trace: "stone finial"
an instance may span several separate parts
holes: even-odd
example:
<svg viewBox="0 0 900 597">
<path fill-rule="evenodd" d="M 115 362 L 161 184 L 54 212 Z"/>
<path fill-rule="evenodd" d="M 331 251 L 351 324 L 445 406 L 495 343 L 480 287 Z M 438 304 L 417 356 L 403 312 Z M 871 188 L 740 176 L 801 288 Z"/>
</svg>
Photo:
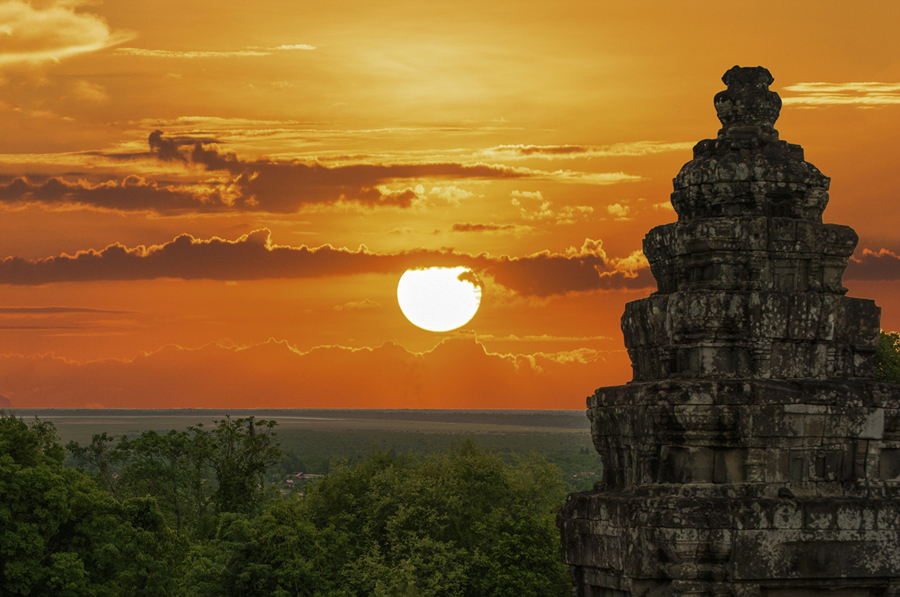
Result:
<svg viewBox="0 0 900 597">
<path fill-rule="evenodd" d="M 744 67 L 734 66 L 723 75 L 722 79 L 729 88 L 717 94 L 714 99 L 715 108 L 723 127 L 719 132 L 719 136 L 739 134 L 748 134 L 777 135 L 773 126 L 778 117 L 782 103 L 779 95 L 767 88 L 775 80 L 765 67 Z"/>
</svg>

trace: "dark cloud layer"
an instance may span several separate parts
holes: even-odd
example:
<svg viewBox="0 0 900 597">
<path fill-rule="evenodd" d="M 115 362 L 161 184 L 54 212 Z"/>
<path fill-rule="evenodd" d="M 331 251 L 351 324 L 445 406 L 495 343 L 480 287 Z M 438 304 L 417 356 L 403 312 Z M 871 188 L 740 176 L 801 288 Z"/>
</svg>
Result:
<svg viewBox="0 0 900 597">
<path fill-rule="evenodd" d="M 0 203 L 6 204 L 29 203 L 39 203 L 50 206 L 80 205 L 97 208 L 124 211 L 146 211 L 169 214 L 198 211 L 217 212 L 230 210 L 227 187 L 220 185 L 189 185 L 157 183 L 135 175 L 129 175 L 120 181 L 112 180 L 94 184 L 82 179 L 73 182 L 56 176 L 39 184 L 25 177 L 18 177 L 8 184 L 0 186 Z"/>
<path fill-rule="evenodd" d="M 149 152 L 133 154 L 109 154 L 104 157 L 125 161 L 150 158 L 166 162 L 177 162 L 213 173 L 225 174 L 227 180 L 189 184 L 149 180 L 133 174 L 122 179 L 93 182 L 56 177 L 40 182 L 28 177 L 19 177 L 6 184 L 0 184 L 0 204 L 40 203 L 52 206 L 74 205 L 124 211 L 147 211 L 162 214 L 201 212 L 244 211 L 274 213 L 293 213 L 310 204 L 330 204 L 343 201 L 371 207 L 380 206 L 410 207 L 417 196 L 413 190 L 387 191 L 381 186 L 395 181 L 430 178 L 463 179 L 499 179 L 528 177 L 527 173 L 507 167 L 482 164 L 438 163 L 382 165 L 363 164 L 329 167 L 319 164 L 262 160 L 243 160 L 232 153 L 221 152 L 213 138 L 166 137 L 158 130 L 149 135 Z"/>
<path fill-rule="evenodd" d="M 563 254 L 541 253 L 519 258 L 504 256 L 472 255 L 446 250 L 415 249 L 395 254 L 374 253 L 362 247 L 356 251 L 325 245 L 316 248 L 280 246 L 271 243 L 269 229 L 259 229 L 232 242 L 217 238 L 202 240 L 184 234 L 163 245 L 129 248 L 117 243 L 99 251 L 92 250 L 35 260 L 10 257 L 0 261 L 0 284 L 23 285 L 108 280 L 140 280 L 164 278 L 230 280 L 287 279 L 313 278 L 368 273 L 400 273 L 411 268 L 463 265 L 492 278 L 505 287 L 521 295 L 542 297 L 579 291 L 651 287 L 653 282 L 646 268 L 630 271 L 605 255 L 598 241 L 587 241 L 580 251 Z"/>
<path fill-rule="evenodd" d="M 82 313 L 91 313 L 114 314 L 131 313 L 128 311 L 108 310 L 76 307 L 0 307 L 0 314 L 59 314 Z"/>
<path fill-rule="evenodd" d="M 845 278 L 849 280 L 881 281 L 900 280 L 900 256 L 886 249 L 875 252 L 868 249 L 864 249 L 861 256 L 852 258 L 846 271 Z"/>
<path fill-rule="evenodd" d="M 273 162 L 264 160 L 244 161 L 232 153 L 221 153 L 216 146 L 207 146 L 198 141 L 194 143 L 190 153 L 181 153 L 182 158 L 209 171 L 225 171 L 234 176 L 244 205 L 257 210 L 278 213 L 294 212 L 304 203 L 325 203 L 344 200 L 372 205 L 384 203 L 408 208 L 416 197 L 413 192 L 385 193 L 375 187 L 395 180 L 429 178 L 455 178 L 478 179 L 519 178 L 525 175 L 505 167 L 486 165 L 468 165 L 449 163 L 383 165 L 359 164 L 331 168 L 316 164 Z M 160 160 L 171 153 L 170 147 L 157 144 Z"/>
</svg>

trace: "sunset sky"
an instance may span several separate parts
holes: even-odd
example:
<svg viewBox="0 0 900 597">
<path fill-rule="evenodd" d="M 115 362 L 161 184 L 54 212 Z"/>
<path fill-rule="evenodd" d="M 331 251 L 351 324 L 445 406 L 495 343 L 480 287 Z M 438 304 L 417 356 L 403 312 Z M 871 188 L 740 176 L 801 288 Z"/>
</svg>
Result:
<svg viewBox="0 0 900 597">
<path fill-rule="evenodd" d="M 594 389 L 632 379 L 618 321 L 626 303 L 656 290 L 640 248 L 648 229 L 677 219 L 669 201 L 673 178 L 691 157 L 691 146 L 720 129 L 712 102 L 724 72 L 734 65 L 768 67 L 784 104 L 776 129 L 832 180 L 825 221 L 853 226 L 861 240 L 844 280 L 852 295 L 877 300 L 884 330 L 900 330 L 900 37 L 900 4 L 895 0 L 726 3 L 715 1 L 438 2 L 137 0 L 0 2 L 0 260 L 0 393 L 14 407 L 304 407 L 581 409 Z M 470 266 L 483 284 L 482 306 L 469 324 L 450 333 L 426 332 L 407 321 L 397 304 L 397 282 L 408 267 Z"/>
</svg>

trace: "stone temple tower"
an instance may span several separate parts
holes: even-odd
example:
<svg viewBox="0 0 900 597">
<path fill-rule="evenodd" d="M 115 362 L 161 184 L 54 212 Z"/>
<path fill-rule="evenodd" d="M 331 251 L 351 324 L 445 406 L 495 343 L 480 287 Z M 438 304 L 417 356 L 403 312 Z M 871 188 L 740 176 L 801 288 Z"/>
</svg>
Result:
<svg viewBox="0 0 900 597">
<path fill-rule="evenodd" d="M 774 127 L 782 103 L 768 87 L 774 80 L 766 68 L 733 68 L 722 77 L 728 88 L 713 99 L 722 127 L 716 138 L 697 143 L 693 157 L 676 176 L 671 200 L 679 221 L 651 229 L 642 245 L 659 289 L 650 296 L 627 304 L 622 320 L 625 344 L 633 364 L 633 381 L 623 386 L 599 388 L 587 401 L 593 441 L 603 460 L 602 478 L 591 492 L 571 494 L 559 516 L 564 561 L 569 565 L 576 597 L 659 597 L 671 595 L 731 595 L 745 597 L 900 597 L 900 387 L 873 380 L 873 356 L 880 325 L 880 309 L 870 300 L 846 297 L 841 278 L 859 238 L 850 227 L 821 222 L 830 180 L 805 160 L 801 146 L 781 141 Z"/>
</svg>

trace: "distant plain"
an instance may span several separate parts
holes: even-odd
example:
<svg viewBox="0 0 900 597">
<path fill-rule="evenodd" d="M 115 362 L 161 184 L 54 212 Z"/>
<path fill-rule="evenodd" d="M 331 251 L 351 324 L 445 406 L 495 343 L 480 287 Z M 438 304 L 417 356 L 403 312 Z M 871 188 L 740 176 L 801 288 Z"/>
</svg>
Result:
<svg viewBox="0 0 900 597">
<path fill-rule="evenodd" d="M 208 430 L 227 416 L 234 418 L 252 416 L 259 420 L 274 420 L 276 437 L 284 456 L 281 462 L 271 466 L 266 473 L 266 479 L 281 488 L 289 487 L 286 481 L 301 472 L 316 476 L 330 472 L 337 463 L 355 464 L 377 451 L 423 455 L 445 452 L 469 437 L 483 448 L 496 452 L 510 463 L 535 452 L 557 466 L 568 491 L 588 490 L 597 479 L 603 465 L 592 444 L 589 422 L 584 411 L 554 410 L 446 410 L 314 409 L 182 409 L 160 410 L 116 409 L 11 409 L 11 413 L 28 421 L 35 417 L 54 424 L 63 445 L 73 441 L 83 446 L 91 443 L 94 436 L 105 432 L 115 442 L 125 436 L 133 439 L 148 431 L 164 434 L 170 431 L 183 431 L 192 426 L 201 425 Z"/>
<path fill-rule="evenodd" d="M 296 431 L 382 431 L 451 434 L 518 434 L 525 433 L 558 434 L 583 434 L 589 437 L 590 424 L 583 411 L 559 410 L 473 410 L 279 409 L 216 410 L 212 409 L 135 410 L 127 409 L 9 409 L 16 416 L 27 419 L 35 417 L 54 423 L 63 444 L 73 440 L 82 443 L 90 442 L 93 434 L 105 432 L 110 435 L 132 437 L 149 430 L 160 432 L 185 429 L 189 426 L 200 424 L 208 427 L 226 416 L 276 420 L 278 437 L 291 436 Z"/>
</svg>

